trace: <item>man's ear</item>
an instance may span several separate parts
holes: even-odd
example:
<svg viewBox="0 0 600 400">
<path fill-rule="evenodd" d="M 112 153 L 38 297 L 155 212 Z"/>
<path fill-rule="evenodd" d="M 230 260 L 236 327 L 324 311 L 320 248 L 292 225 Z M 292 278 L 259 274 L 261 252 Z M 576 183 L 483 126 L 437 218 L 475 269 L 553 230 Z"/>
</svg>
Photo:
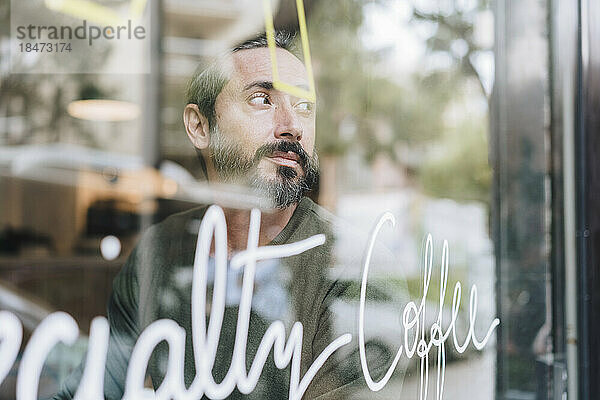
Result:
<svg viewBox="0 0 600 400">
<path fill-rule="evenodd" d="M 209 125 L 208 120 L 200 111 L 196 104 L 187 104 L 184 110 L 183 119 L 187 134 L 190 140 L 197 149 L 202 150 L 207 148 L 210 142 L 209 131 Z"/>
</svg>

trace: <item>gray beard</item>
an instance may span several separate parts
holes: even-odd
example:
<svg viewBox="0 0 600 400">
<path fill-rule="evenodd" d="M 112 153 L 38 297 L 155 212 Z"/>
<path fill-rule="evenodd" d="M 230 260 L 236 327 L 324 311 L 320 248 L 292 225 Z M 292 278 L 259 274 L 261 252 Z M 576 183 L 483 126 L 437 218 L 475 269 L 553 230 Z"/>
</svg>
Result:
<svg viewBox="0 0 600 400">
<path fill-rule="evenodd" d="M 216 170 L 223 183 L 236 184 L 248 187 L 260 196 L 264 196 L 271 200 L 276 208 L 283 209 L 299 202 L 306 192 L 310 190 L 316 181 L 318 173 L 318 158 L 316 152 L 306 160 L 306 164 L 303 168 L 304 175 L 298 176 L 294 169 L 284 166 L 278 166 L 277 175 L 274 179 L 267 179 L 259 175 L 257 165 L 264 156 L 260 147 L 253 156 L 249 157 L 237 143 L 226 139 L 219 131 L 217 127 L 211 128 L 209 149 Z"/>
</svg>

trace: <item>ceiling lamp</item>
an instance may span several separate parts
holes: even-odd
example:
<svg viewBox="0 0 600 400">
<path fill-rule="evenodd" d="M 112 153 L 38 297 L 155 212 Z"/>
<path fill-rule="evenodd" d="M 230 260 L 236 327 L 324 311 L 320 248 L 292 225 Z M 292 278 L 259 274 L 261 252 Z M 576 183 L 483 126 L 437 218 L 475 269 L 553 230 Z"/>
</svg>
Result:
<svg viewBox="0 0 600 400">
<path fill-rule="evenodd" d="M 106 121 L 110 122 L 129 121 L 138 118 L 141 112 L 139 105 L 129 102 L 110 99 L 110 97 L 96 86 L 88 84 L 82 87 L 80 92 L 79 99 L 71 102 L 67 107 L 67 111 L 70 116 L 80 119 L 94 121 Z"/>
<path fill-rule="evenodd" d="M 129 121 L 138 118 L 140 114 L 140 109 L 139 105 L 130 102 L 113 100 L 96 99 L 92 100 L 77 100 L 70 103 L 67 107 L 68 114 L 75 118 L 93 121 Z"/>
</svg>

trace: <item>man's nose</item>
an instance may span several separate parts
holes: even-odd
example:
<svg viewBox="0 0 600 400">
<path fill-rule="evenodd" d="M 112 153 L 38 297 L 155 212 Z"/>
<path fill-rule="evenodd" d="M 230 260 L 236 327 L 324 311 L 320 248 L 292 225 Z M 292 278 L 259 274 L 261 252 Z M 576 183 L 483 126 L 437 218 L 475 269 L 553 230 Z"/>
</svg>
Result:
<svg viewBox="0 0 600 400">
<path fill-rule="evenodd" d="M 284 105 L 278 105 L 275 112 L 275 137 L 279 139 L 295 141 L 300 141 L 302 138 L 303 130 L 297 114 L 293 109 L 291 105 L 288 104 Z"/>
</svg>

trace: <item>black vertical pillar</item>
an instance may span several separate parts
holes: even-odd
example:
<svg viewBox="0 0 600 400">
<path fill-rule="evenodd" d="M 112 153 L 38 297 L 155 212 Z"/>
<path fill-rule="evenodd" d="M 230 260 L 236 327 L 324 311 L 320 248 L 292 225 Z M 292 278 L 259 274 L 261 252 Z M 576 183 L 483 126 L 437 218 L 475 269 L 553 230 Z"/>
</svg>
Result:
<svg viewBox="0 0 600 400">
<path fill-rule="evenodd" d="M 600 3 L 596 0 L 580 0 L 580 29 L 581 35 L 580 58 L 580 83 L 578 111 L 578 128 L 576 132 L 576 159 L 577 223 L 576 231 L 579 272 L 580 277 L 579 316 L 579 353 L 580 399 L 600 399 Z"/>
<path fill-rule="evenodd" d="M 577 394 L 577 284 L 578 280 L 575 244 L 575 211 L 574 152 L 575 112 L 578 83 L 579 33 L 578 0 L 551 0 L 550 21 L 550 42 L 551 128 L 550 144 L 551 164 L 551 235 L 552 311 L 553 382 L 552 399 L 562 399 L 564 394 L 574 399 Z"/>
</svg>

